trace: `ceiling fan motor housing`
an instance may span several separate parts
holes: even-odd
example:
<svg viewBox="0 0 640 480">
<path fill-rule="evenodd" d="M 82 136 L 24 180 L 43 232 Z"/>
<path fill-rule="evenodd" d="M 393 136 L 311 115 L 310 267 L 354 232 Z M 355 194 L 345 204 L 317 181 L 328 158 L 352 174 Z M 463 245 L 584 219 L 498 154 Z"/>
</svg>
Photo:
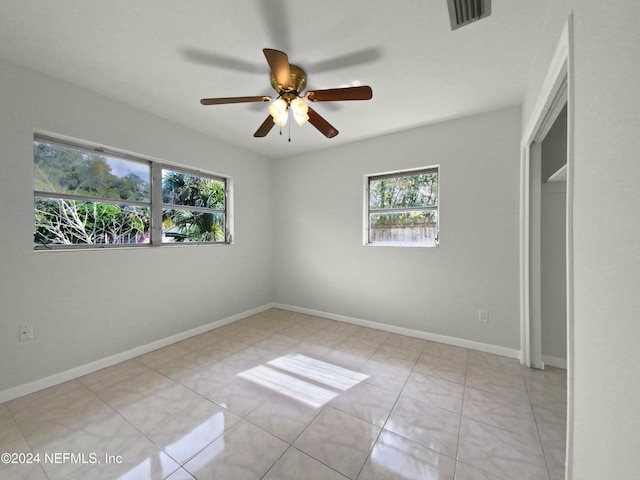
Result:
<svg viewBox="0 0 640 480">
<path fill-rule="evenodd" d="M 270 80 L 272 86 L 276 92 L 280 95 L 287 93 L 293 93 L 297 96 L 305 90 L 307 83 L 307 75 L 305 71 L 297 65 L 289 64 L 291 75 L 292 87 L 288 88 L 283 88 L 277 81 L 273 73 L 271 73 Z"/>
</svg>

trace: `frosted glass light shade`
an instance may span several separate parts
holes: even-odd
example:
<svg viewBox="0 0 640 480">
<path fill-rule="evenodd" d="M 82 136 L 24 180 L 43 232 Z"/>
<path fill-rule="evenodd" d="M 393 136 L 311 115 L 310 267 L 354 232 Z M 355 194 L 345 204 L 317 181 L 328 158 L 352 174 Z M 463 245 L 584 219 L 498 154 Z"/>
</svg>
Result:
<svg viewBox="0 0 640 480">
<path fill-rule="evenodd" d="M 273 118 L 274 123 L 279 126 L 283 128 L 286 124 L 288 120 L 288 110 L 286 110 L 280 114 L 276 117 Z"/>
<path fill-rule="evenodd" d="M 309 116 L 310 115 L 306 114 L 303 116 L 301 116 L 295 113 L 295 110 L 294 112 L 294 118 L 298 125 L 301 126 L 309 120 Z"/>
<path fill-rule="evenodd" d="M 307 115 L 308 111 L 308 105 L 302 99 L 298 98 L 295 98 L 291 100 L 290 104 L 293 111 L 295 115 L 299 117 L 303 117 Z"/>
<path fill-rule="evenodd" d="M 271 116 L 275 119 L 280 116 L 287 111 L 288 104 L 284 99 L 280 98 L 270 104 L 268 111 Z"/>
</svg>

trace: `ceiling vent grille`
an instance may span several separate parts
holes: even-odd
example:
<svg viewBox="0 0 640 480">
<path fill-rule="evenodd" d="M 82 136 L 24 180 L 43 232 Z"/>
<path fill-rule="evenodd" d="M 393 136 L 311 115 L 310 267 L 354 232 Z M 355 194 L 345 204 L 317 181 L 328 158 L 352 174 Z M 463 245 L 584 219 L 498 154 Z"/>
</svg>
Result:
<svg viewBox="0 0 640 480">
<path fill-rule="evenodd" d="M 489 16 L 491 12 L 491 0 L 447 0 L 449 11 L 452 31 L 485 17 Z"/>
</svg>

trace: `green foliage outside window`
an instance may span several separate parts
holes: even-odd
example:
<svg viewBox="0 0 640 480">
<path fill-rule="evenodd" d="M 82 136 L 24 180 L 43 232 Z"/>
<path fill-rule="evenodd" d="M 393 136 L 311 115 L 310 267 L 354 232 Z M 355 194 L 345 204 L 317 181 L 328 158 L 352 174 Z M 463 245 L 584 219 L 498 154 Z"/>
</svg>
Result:
<svg viewBox="0 0 640 480">
<path fill-rule="evenodd" d="M 71 148 L 36 141 L 34 156 L 36 189 L 35 208 L 35 240 L 37 244 L 50 245 L 54 244 L 71 245 L 86 244 L 145 243 L 149 241 L 150 208 L 143 203 L 149 203 L 150 187 L 148 166 Z M 126 205 L 124 201 L 140 202 L 144 205 Z M 114 168 L 121 169 L 120 175 L 114 172 Z M 117 201 L 110 204 L 109 200 Z"/>
<path fill-rule="evenodd" d="M 124 159 L 113 156 L 36 140 L 34 147 L 35 185 L 35 245 L 81 245 L 150 243 L 151 235 L 151 163 Z M 162 193 L 164 207 L 157 205 L 162 208 L 163 242 L 220 242 L 225 240 L 225 181 L 176 171 L 163 170 Z"/>
<path fill-rule="evenodd" d="M 205 177 L 185 174 L 180 172 L 165 170 L 163 174 L 163 203 L 165 207 L 163 211 L 163 224 L 164 236 L 176 242 L 191 242 L 195 241 L 216 242 L 225 241 L 224 214 L 215 212 L 197 211 L 187 209 L 169 208 L 165 205 L 186 206 L 219 210 L 225 210 L 225 182 Z"/>
<path fill-rule="evenodd" d="M 369 206 L 371 210 L 399 208 L 427 207 L 436 205 L 437 201 L 437 173 L 425 173 L 427 174 L 408 175 L 370 180 Z"/>
<path fill-rule="evenodd" d="M 438 172 L 436 168 L 414 173 L 404 172 L 369 177 L 368 200 L 368 219 L 369 243 L 437 244 L 438 228 Z"/>
</svg>

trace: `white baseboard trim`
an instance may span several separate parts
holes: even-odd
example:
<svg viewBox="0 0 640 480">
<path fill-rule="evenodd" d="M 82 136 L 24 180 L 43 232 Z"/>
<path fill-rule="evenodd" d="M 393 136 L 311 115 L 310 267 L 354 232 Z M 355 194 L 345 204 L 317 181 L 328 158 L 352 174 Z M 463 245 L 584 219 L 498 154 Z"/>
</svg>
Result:
<svg viewBox="0 0 640 480">
<path fill-rule="evenodd" d="M 136 357 L 152 351 L 186 339 L 261 312 L 274 308 L 274 304 L 267 304 L 262 306 L 183 332 L 171 336 L 157 341 L 80 366 L 11 388 L 0 391 L 0 404 L 46 388 L 54 386 L 79 377 Z"/>
<path fill-rule="evenodd" d="M 271 303 L 183 332 L 179 333 L 163 339 L 83 365 L 8 389 L 0 391 L 0 404 L 43 389 L 48 388 L 116 364 L 197 335 L 273 308 L 277 308 L 294 312 L 306 314 L 412 337 L 504 356 L 519 359 L 521 354 L 520 350 L 420 331 L 327 312 L 278 303 Z M 561 368 L 566 368 L 566 360 L 550 357 L 543 357 L 544 363 Z"/>
<path fill-rule="evenodd" d="M 436 342 L 499 355 L 520 360 L 521 354 L 520 350 L 488 344 L 452 337 L 430 333 L 418 330 L 395 326 L 346 316 L 327 312 L 278 303 L 274 303 L 272 308 L 277 308 L 343 322 L 399 334 Z"/>
<path fill-rule="evenodd" d="M 568 366 L 567 360 L 566 358 L 562 358 L 544 355 L 542 355 L 542 360 L 545 365 L 559 368 L 567 370 L 567 364 Z"/>
</svg>

